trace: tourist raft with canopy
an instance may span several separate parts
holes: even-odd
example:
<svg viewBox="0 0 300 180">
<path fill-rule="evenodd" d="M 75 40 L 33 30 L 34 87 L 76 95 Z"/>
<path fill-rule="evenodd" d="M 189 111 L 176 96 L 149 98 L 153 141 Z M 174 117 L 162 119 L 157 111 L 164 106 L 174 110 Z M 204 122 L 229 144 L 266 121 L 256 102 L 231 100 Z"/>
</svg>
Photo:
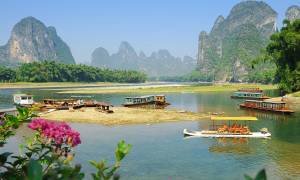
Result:
<svg viewBox="0 0 300 180">
<path fill-rule="evenodd" d="M 183 130 L 184 135 L 187 136 L 205 137 L 224 138 L 267 138 L 271 136 L 271 133 L 268 132 L 267 128 L 263 128 L 258 132 L 251 132 L 247 124 L 248 121 L 255 121 L 258 119 L 255 117 L 211 117 L 211 120 L 212 124 L 209 129 L 210 130 L 194 131 L 190 131 L 186 129 Z M 224 121 L 227 123 L 220 124 L 220 122 L 224 122 Z"/>
</svg>

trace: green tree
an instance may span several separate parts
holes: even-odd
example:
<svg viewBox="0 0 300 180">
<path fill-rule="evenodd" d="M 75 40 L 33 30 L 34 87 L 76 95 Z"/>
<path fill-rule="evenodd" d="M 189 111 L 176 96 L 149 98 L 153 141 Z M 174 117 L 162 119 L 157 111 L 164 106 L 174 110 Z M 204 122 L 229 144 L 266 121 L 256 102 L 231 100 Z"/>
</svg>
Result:
<svg viewBox="0 0 300 180">
<path fill-rule="evenodd" d="M 275 62 L 277 67 L 276 76 L 279 81 L 279 87 L 283 90 L 287 92 L 291 92 L 300 90 L 300 19 L 298 19 L 293 22 L 289 22 L 288 20 L 284 20 L 283 24 L 284 24 L 280 31 L 281 32 L 276 33 L 271 36 L 271 41 L 267 47 L 268 58 Z"/>
<path fill-rule="evenodd" d="M 15 70 L 11 69 L 12 68 L 8 68 L 1 66 L 0 67 L 0 81 L 14 81 L 16 78 L 16 74 Z"/>
<path fill-rule="evenodd" d="M 45 61 L 41 62 L 35 62 L 26 64 L 22 64 L 16 71 L 14 77 L 8 77 L 7 80 L 14 79 L 18 81 L 29 82 L 95 82 L 99 81 L 106 82 L 126 82 L 131 83 L 144 82 L 147 78 L 145 74 L 137 71 L 115 70 L 103 69 L 85 65 L 65 64 L 58 63 L 54 61 Z M 1 76 L 1 68 L 0 70 L 0 78 Z M 7 67 L 5 70 L 7 71 Z"/>
</svg>

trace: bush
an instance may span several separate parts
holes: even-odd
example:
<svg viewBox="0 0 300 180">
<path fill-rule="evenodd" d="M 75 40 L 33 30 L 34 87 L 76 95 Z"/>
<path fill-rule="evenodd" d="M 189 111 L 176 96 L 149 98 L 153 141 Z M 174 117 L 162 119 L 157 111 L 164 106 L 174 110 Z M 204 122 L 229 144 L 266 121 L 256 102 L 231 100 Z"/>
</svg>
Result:
<svg viewBox="0 0 300 180">
<path fill-rule="evenodd" d="M 45 179 L 69 179 L 80 180 L 85 177 L 85 173 L 81 172 L 81 164 L 72 165 L 72 160 L 75 155 L 74 148 L 81 143 L 80 134 L 71 128 L 68 124 L 49 121 L 42 119 L 34 119 L 29 123 L 28 127 L 36 132 L 34 138 L 30 140 L 27 144 L 22 146 L 22 153 L 18 155 L 14 155 L 10 152 L 5 152 L 0 155 L 0 179 L 32 179 L 36 180 Z M 99 162 L 93 161 L 89 161 L 91 165 L 96 168 L 96 172 L 91 175 L 93 179 L 97 180 L 120 179 L 116 172 L 120 168 L 121 162 L 131 149 L 131 145 L 127 144 L 123 141 L 120 141 L 115 151 L 115 163 L 112 165 L 108 165 L 106 161 L 103 160 Z M 14 130 L 17 129 L 22 122 L 30 121 L 35 115 L 31 113 L 29 109 L 19 109 L 19 116 L 6 115 L 1 117 L 0 122 L 1 139 L 2 145 L 5 143 L 6 139 L 14 134 Z"/>
</svg>

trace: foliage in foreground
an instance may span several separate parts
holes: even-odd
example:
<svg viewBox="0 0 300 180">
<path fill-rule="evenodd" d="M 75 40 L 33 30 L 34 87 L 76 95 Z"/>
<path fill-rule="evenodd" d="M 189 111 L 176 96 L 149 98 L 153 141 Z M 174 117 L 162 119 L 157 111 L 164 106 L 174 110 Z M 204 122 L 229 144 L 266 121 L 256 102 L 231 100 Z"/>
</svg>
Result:
<svg viewBox="0 0 300 180">
<path fill-rule="evenodd" d="M 267 178 L 266 174 L 265 169 L 261 169 L 263 170 L 259 171 L 255 178 L 250 177 L 249 175 L 243 175 L 245 176 L 245 180 L 267 180 Z"/>
<path fill-rule="evenodd" d="M 29 139 L 27 144 L 21 146 L 20 153 L 16 155 L 10 152 L 5 152 L 0 155 L 0 179 L 32 179 L 36 180 L 45 179 L 82 179 L 86 176 L 81 170 L 81 164 L 72 165 L 72 161 L 75 154 L 74 147 L 81 143 L 80 134 L 71 128 L 68 124 L 48 121 L 43 119 L 35 119 L 27 126 L 36 132 L 33 139 Z M 115 151 L 115 162 L 113 165 L 109 165 L 106 161 L 103 160 L 99 162 L 94 161 L 90 161 L 90 164 L 96 168 L 96 172 L 92 174 L 92 178 L 96 180 L 100 180 L 119 179 L 119 177 L 116 173 L 120 166 L 121 162 L 131 149 L 131 145 L 126 144 L 124 141 L 120 141 Z M 18 116 L 6 115 L 0 118 L 1 141 L 3 146 L 8 137 L 14 135 L 14 130 L 19 127 L 20 123 L 28 121 L 35 116 L 27 109 L 19 109 L 20 115 Z"/>
<path fill-rule="evenodd" d="M 85 65 L 65 64 L 59 63 L 52 61 L 45 61 L 41 62 L 36 62 L 23 64 L 15 69 L 4 67 L 0 67 L 0 81 L 11 82 L 125 82 L 130 83 L 145 82 L 146 78 L 145 74 L 137 71 L 121 70 L 113 70 L 98 68 L 90 66 Z"/>
</svg>

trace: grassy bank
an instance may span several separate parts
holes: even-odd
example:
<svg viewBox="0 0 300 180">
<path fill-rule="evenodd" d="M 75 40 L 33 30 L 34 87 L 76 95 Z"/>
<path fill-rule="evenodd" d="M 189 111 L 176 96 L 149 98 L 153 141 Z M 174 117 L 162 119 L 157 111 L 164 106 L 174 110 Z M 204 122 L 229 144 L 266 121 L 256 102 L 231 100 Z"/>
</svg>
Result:
<svg viewBox="0 0 300 180">
<path fill-rule="evenodd" d="M 22 82 L 17 82 L 15 83 L 0 83 L 0 89 L 20 88 L 38 88 L 57 87 L 78 87 L 82 86 L 86 87 L 97 86 L 103 86 L 116 85 L 120 85 L 121 83 L 100 82 L 92 83 L 84 83 L 66 82 L 50 82 L 40 83 Z"/>
<path fill-rule="evenodd" d="M 293 93 L 288 96 L 295 97 L 300 97 L 300 91 Z"/>
<path fill-rule="evenodd" d="M 181 112 L 174 110 L 150 109 L 140 109 L 121 107 L 114 107 L 113 109 L 114 113 L 110 114 L 99 112 L 94 108 L 83 108 L 82 110 L 68 111 L 55 111 L 41 116 L 47 119 L 68 122 L 98 123 L 105 125 L 115 125 L 136 124 L 150 124 L 164 122 L 170 122 L 187 120 L 191 120 L 208 119 L 210 115 L 206 114 L 202 114 L 189 112 Z"/>
<path fill-rule="evenodd" d="M 277 89 L 277 86 L 273 85 L 267 85 L 245 84 L 214 84 L 216 85 L 208 86 L 187 85 L 185 86 L 166 86 L 160 87 L 134 86 L 118 88 L 100 88 L 102 87 L 96 88 L 75 88 L 71 90 L 66 90 L 58 92 L 60 93 L 71 94 L 75 93 L 82 94 L 92 94 L 113 93 L 173 93 L 174 92 L 179 93 L 177 92 L 186 93 L 208 92 L 234 91 L 240 88 L 253 87 L 258 87 L 264 90 L 275 89 Z"/>
</svg>

